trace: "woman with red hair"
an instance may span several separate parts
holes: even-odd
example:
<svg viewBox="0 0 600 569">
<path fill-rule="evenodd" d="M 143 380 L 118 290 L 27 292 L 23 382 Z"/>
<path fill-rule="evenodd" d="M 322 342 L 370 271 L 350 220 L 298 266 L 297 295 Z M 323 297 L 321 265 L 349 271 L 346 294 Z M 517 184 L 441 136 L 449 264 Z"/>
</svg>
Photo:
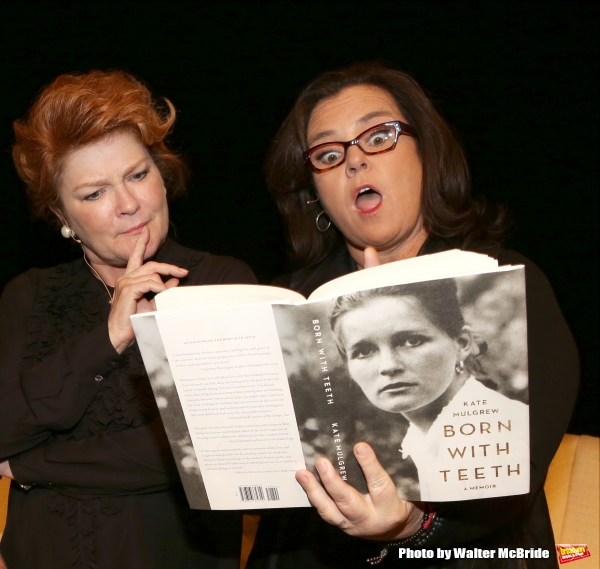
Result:
<svg viewBox="0 0 600 569">
<path fill-rule="evenodd" d="M 153 309 L 152 295 L 177 285 L 255 282 L 250 269 L 238 261 L 186 249 L 167 237 L 169 222 L 167 198 L 184 191 L 187 174 L 184 162 L 166 147 L 165 138 L 175 121 L 175 109 L 169 101 L 156 102 L 143 84 L 124 72 L 96 72 L 60 76 L 39 95 L 26 120 L 15 122 L 16 143 L 12 155 L 35 213 L 54 221 L 62 234 L 80 244 L 83 254 L 81 259 L 46 270 L 32 269 L 8 284 L 0 300 L 0 474 L 12 478 L 7 525 L 0 548 L 10 569 L 94 567 L 108 569 L 131 568 L 238 567 L 242 518 L 238 514 L 189 510 L 130 323 L 130 315 Z"/>
</svg>

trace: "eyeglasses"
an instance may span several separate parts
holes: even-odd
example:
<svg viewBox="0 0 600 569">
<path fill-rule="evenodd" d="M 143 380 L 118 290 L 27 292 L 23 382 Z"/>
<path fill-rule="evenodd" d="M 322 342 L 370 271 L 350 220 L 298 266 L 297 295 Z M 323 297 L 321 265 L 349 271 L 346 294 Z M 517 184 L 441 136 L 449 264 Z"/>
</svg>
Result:
<svg viewBox="0 0 600 569">
<path fill-rule="evenodd" d="M 356 144 L 365 155 L 374 155 L 386 153 L 394 149 L 400 135 L 406 135 L 417 138 L 417 132 L 413 127 L 400 121 L 392 121 L 379 124 L 366 130 L 353 140 L 346 142 L 328 142 L 317 145 L 304 152 L 304 161 L 316 173 L 323 173 L 338 167 L 346 161 L 347 148 Z"/>
</svg>

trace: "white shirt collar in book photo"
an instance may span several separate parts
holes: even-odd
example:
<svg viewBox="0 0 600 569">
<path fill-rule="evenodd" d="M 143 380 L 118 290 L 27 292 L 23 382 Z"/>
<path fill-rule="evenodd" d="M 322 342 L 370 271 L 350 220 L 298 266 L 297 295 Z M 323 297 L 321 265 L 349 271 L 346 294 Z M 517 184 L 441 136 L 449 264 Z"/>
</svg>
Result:
<svg viewBox="0 0 600 569">
<path fill-rule="evenodd" d="M 507 397 L 487 387 L 471 376 L 453 398 L 442 410 L 426 433 L 411 423 L 408 429 L 400 450 L 404 459 L 411 457 L 417 468 L 422 501 L 452 501 L 527 493 L 529 489 L 529 410 L 527 405 Z"/>
</svg>

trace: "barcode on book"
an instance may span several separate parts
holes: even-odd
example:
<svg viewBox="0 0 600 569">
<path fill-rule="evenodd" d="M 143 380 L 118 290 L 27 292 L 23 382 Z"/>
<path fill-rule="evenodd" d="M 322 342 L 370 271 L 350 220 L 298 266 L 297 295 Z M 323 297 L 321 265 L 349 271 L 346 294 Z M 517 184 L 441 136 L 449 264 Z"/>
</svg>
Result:
<svg viewBox="0 0 600 569">
<path fill-rule="evenodd" d="M 280 500 L 278 489 L 277 487 L 265 487 L 264 491 L 262 486 L 240 486 L 239 488 L 241 500 L 245 502 L 250 501 L 265 501 L 265 493 L 267 501 L 276 501 Z"/>
<path fill-rule="evenodd" d="M 276 501 L 280 500 L 278 490 L 276 487 L 266 487 L 265 490 L 267 496 L 267 500 L 272 501 Z"/>
</svg>

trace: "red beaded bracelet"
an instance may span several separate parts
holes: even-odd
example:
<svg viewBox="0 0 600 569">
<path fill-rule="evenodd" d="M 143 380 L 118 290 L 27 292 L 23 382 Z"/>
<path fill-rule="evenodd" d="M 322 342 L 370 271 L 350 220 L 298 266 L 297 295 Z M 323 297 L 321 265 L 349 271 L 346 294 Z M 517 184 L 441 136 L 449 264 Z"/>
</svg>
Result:
<svg viewBox="0 0 600 569">
<path fill-rule="evenodd" d="M 409 545 L 413 546 L 422 545 L 437 532 L 442 522 L 441 518 L 436 517 L 436 513 L 430 504 L 426 504 L 426 509 L 421 523 L 421 527 L 415 533 L 408 537 L 388 544 L 383 548 L 378 556 L 365 560 L 372 566 L 381 563 L 388 554 L 391 548 L 402 547 Z"/>
</svg>

